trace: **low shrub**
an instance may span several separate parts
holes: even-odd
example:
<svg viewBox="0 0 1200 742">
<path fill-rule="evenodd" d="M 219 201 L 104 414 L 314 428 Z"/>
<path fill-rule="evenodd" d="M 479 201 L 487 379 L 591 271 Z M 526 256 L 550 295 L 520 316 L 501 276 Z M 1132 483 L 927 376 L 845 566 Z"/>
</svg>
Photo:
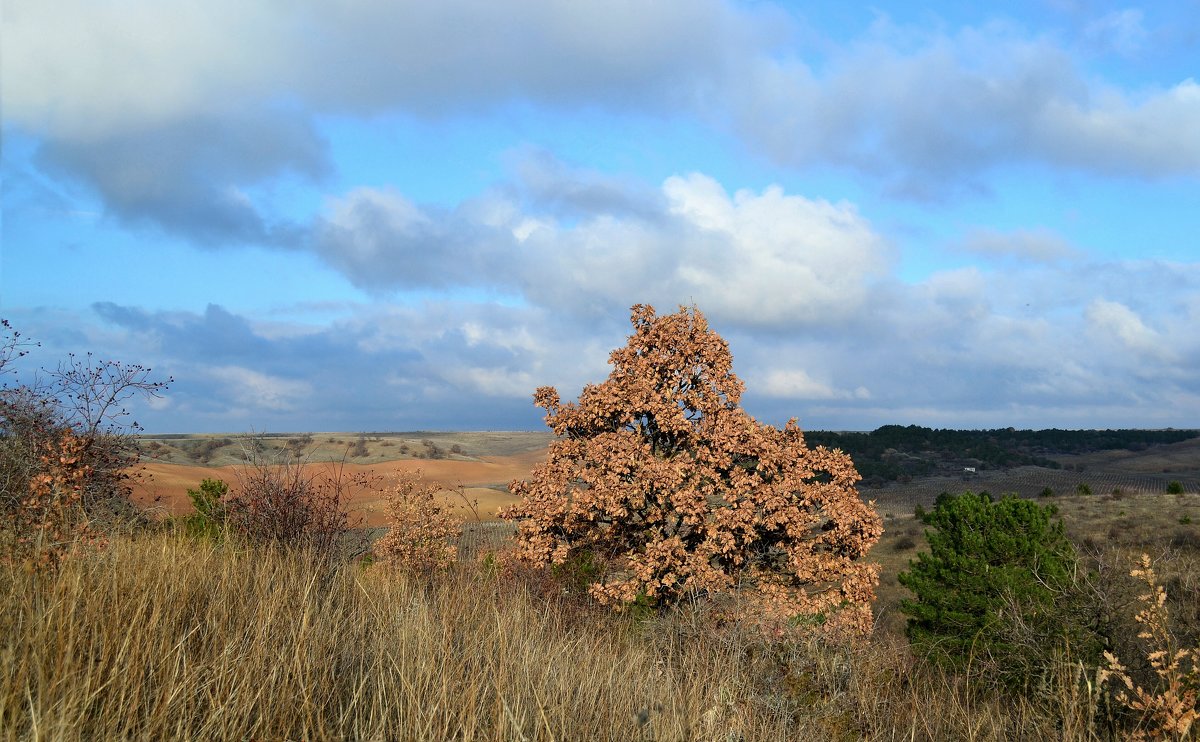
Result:
<svg viewBox="0 0 1200 742">
<path fill-rule="evenodd" d="M 936 664 L 954 671 L 972 671 L 984 680 L 995 681 L 1011 690 L 1029 691 L 1045 679 L 1061 650 L 1070 646 L 1079 658 L 1094 656 L 1097 641 L 1085 624 L 1072 583 L 1077 570 L 1077 557 L 1055 508 L 1008 496 L 994 501 L 989 495 L 966 492 L 960 495 L 940 495 L 932 512 L 921 511 L 922 520 L 933 529 L 926 533 L 931 551 L 919 553 L 898 581 L 913 592 L 914 598 L 901 601 L 901 611 L 909 616 L 906 632 L 915 650 Z"/>
<path fill-rule="evenodd" d="M 204 478 L 197 489 L 188 488 L 187 493 L 196 511 L 183 519 L 184 531 L 190 536 L 216 542 L 220 541 L 224 534 L 229 516 L 226 501 L 229 491 L 229 485 L 220 479 Z"/>
<path fill-rule="evenodd" d="M 1195 529 L 1185 528 L 1181 528 L 1175 530 L 1170 539 L 1170 544 L 1172 548 L 1195 551 L 1200 551 L 1200 534 Z"/>
<path fill-rule="evenodd" d="M 351 522 L 346 506 L 354 490 L 375 488 L 376 478 L 369 473 L 347 473 L 341 464 L 312 465 L 282 452 L 278 461 L 266 461 L 253 452 L 261 449 L 253 445 L 250 458 L 237 473 L 237 483 L 232 493 L 222 498 L 228 534 L 242 542 L 304 549 L 333 559 L 359 555 L 366 547 L 365 536 L 354 538 L 351 532 L 359 521 Z"/>
<path fill-rule="evenodd" d="M 35 571 L 56 567 L 63 556 L 78 543 L 100 542 L 103 535 L 147 522 L 129 500 L 141 452 L 135 439 L 136 423 L 126 423 L 129 414 L 124 405 L 137 396 L 157 397 L 170 382 L 151 381 L 150 370 L 138 365 L 97 359 L 90 354 L 79 357 L 72 355 L 52 369 L 42 368 L 42 375 L 32 383 L 0 384 L 0 559 L 20 563 Z M 28 341 L 5 320 L 0 319 L 0 379 L 16 374 L 11 364 L 38 346 Z"/>
<path fill-rule="evenodd" d="M 387 494 L 385 504 L 390 529 L 373 547 L 374 558 L 380 563 L 415 574 L 427 576 L 446 569 L 457 560 L 457 540 L 463 533 L 461 509 L 438 498 L 444 487 L 436 483 L 423 481 L 419 471 L 414 475 L 402 477 Z M 456 493 L 465 500 L 460 486 Z"/>
<path fill-rule="evenodd" d="M 26 491 L 13 498 L 7 507 L 5 527 L 0 530 L 0 552 L 5 560 L 19 565 L 29 572 L 41 572 L 55 569 L 67 553 L 81 544 L 97 543 L 100 539 L 90 526 L 84 504 L 86 486 L 91 472 L 86 462 L 86 441 L 65 429 L 57 437 L 39 439 L 32 444 L 38 463 L 37 472 L 29 477 Z"/>
</svg>

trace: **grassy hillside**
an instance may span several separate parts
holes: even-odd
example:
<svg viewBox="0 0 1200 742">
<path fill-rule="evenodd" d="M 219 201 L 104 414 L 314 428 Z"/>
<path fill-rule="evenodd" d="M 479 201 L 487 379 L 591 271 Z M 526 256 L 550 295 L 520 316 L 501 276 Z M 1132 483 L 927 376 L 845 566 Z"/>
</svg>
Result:
<svg viewBox="0 0 1200 742">
<path fill-rule="evenodd" d="M 0 569 L 0 650 L 7 670 L 0 682 L 0 725 L 8 739 L 186 739 L 615 740 L 943 739 L 1085 738 L 1076 683 L 1036 702 L 992 698 L 915 662 L 902 645 L 885 637 L 854 647 L 767 643 L 734 627 L 714 633 L 697 613 L 685 611 L 647 620 L 615 616 L 537 590 L 535 584 L 466 567 L 433 582 L 351 565 L 329 568 L 279 552 L 224 550 L 159 534 L 115 541 L 99 555 L 69 559 L 57 575 L 40 580 L 8 567 Z"/>
</svg>

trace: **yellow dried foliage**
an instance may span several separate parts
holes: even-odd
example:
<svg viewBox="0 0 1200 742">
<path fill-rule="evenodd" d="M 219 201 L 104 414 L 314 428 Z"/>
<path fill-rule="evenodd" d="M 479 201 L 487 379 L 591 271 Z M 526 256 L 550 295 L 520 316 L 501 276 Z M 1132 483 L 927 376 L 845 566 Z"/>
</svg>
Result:
<svg viewBox="0 0 1200 742">
<path fill-rule="evenodd" d="M 694 596 L 713 597 L 730 618 L 748 617 L 775 631 L 800 622 L 829 635 L 852 635 L 870 630 L 877 567 L 862 560 L 882 532 L 882 522 L 872 504 L 862 501 L 855 487 L 860 478 L 848 454 L 822 447 L 809 448 L 794 419 L 781 429 L 758 423 L 738 406 L 744 385 L 733 372 L 730 349 L 695 307 L 659 317 L 649 305 L 632 307 L 633 336 L 610 356 L 612 371 L 605 383 L 585 385 L 576 403 L 562 403 L 554 387 L 538 388 L 534 402 L 546 410 L 546 423 L 559 437 L 529 480 L 512 482 L 510 488 L 522 501 L 500 514 L 518 525 L 516 557 L 536 565 L 560 564 L 585 551 L 604 567 L 589 588 L 596 600 L 619 607 L 642 601 L 661 606 Z"/>
<path fill-rule="evenodd" d="M 457 560 L 457 541 L 463 529 L 461 516 L 455 513 L 455 508 L 438 499 L 443 487 L 436 483 L 423 481 L 419 471 L 412 475 L 402 477 L 387 495 L 385 502 L 391 528 L 374 546 L 375 556 L 384 564 L 409 571 L 415 574 L 427 574 L 447 568 Z"/>
<path fill-rule="evenodd" d="M 1200 648 L 1180 649 L 1170 631 L 1166 591 L 1160 583 L 1148 555 L 1143 554 L 1138 565 L 1129 574 L 1145 583 L 1150 592 L 1139 596 L 1142 606 L 1134 618 L 1143 628 L 1137 637 L 1147 640 L 1154 649 L 1145 655 L 1159 681 L 1158 689 L 1146 689 L 1134 682 L 1125 666 L 1110 652 L 1103 652 L 1107 664 L 1099 669 L 1098 680 L 1102 684 L 1113 678 L 1125 687 L 1115 693 L 1116 700 L 1142 715 L 1142 726 L 1133 732 L 1132 739 L 1185 739 L 1200 715 L 1197 689 L 1200 685 Z"/>
</svg>

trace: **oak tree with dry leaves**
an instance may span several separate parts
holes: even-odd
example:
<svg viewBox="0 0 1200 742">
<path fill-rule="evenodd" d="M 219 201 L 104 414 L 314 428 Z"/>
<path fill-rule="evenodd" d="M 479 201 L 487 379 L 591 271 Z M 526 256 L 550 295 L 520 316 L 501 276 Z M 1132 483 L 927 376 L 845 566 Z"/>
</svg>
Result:
<svg viewBox="0 0 1200 742">
<path fill-rule="evenodd" d="M 633 332 L 626 346 L 610 354 L 611 372 L 605 383 L 585 385 L 576 403 L 563 403 L 554 387 L 539 387 L 534 398 L 558 438 L 527 481 L 514 481 L 509 488 L 522 499 L 501 515 L 517 524 L 516 557 L 544 567 L 579 560 L 598 565 L 588 591 L 599 601 L 618 607 L 641 603 L 663 607 L 691 597 L 713 597 L 720 611 L 731 617 L 748 617 L 778 631 L 788 625 L 812 625 L 828 636 L 868 631 L 878 568 L 862 559 L 882 533 L 882 523 L 872 504 L 862 501 L 855 487 L 860 475 L 843 451 L 808 447 L 794 419 L 781 429 L 759 423 L 738 406 L 744 385 L 733 372 L 730 349 L 697 309 L 681 307 L 676 314 L 658 316 L 650 305 L 632 307 Z"/>
</svg>

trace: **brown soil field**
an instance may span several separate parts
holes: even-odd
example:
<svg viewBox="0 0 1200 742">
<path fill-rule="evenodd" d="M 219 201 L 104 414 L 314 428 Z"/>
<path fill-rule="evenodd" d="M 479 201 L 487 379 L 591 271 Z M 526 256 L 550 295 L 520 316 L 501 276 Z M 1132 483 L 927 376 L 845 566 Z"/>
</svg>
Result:
<svg viewBox="0 0 1200 742">
<path fill-rule="evenodd" d="M 440 483 L 449 489 L 461 486 L 468 499 L 477 502 L 480 518 L 495 521 L 497 509 L 514 501 L 506 487 L 512 480 L 526 478 L 535 464 L 546 457 L 545 447 L 503 456 L 486 456 L 468 459 L 400 459 L 374 462 L 369 464 L 347 463 L 341 465 L 347 475 L 368 472 L 386 479 L 420 471 L 424 479 Z M 190 512 L 192 507 L 186 492 L 188 488 L 197 488 L 203 478 L 220 478 L 235 488 L 242 465 L 200 466 L 150 460 L 144 463 L 142 481 L 135 490 L 134 500 L 143 506 L 166 515 L 181 515 Z M 386 524 L 383 499 L 380 492 L 374 491 L 352 497 L 350 507 L 352 515 L 362 516 L 365 526 L 379 526 Z M 319 475 L 321 469 L 339 466 L 325 461 L 305 465 Z M 452 501 L 461 502 L 456 496 Z"/>
</svg>

